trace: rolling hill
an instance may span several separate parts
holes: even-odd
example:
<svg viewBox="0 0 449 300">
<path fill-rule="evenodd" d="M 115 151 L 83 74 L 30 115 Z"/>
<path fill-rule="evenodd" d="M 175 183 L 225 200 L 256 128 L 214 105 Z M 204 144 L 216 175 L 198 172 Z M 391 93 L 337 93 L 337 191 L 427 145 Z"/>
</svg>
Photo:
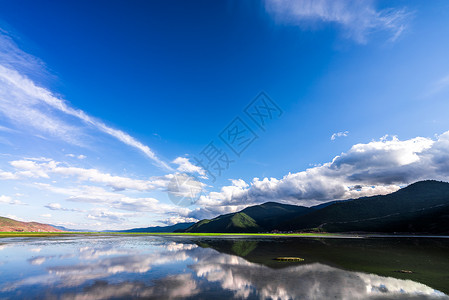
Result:
<svg viewBox="0 0 449 300">
<path fill-rule="evenodd" d="M 299 206 L 282 204 L 273 202 L 268 202 L 263 204 L 249 207 L 239 212 L 219 216 L 213 219 L 206 219 L 198 222 L 184 231 L 187 232 L 227 232 L 231 233 L 246 232 L 263 232 L 270 231 L 276 228 L 280 221 L 303 215 L 315 209 Z"/>
<path fill-rule="evenodd" d="M 428 180 L 412 184 L 391 194 L 341 201 L 336 201 L 326 204 L 308 208 L 300 206 L 288 205 L 272 202 L 249 207 L 239 212 L 219 216 L 210 220 L 202 220 L 184 231 L 189 232 L 263 232 L 276 230 L 285 231 L 302 231 L 355 232 L 404 233 L 439 234 L 449 234 L 449 183 Z"/>
<path fill-rule="evenodd" d="M 195 224 L 194 222 L 189 222 L 191 223 L 178 223 L 173 225 L 167 226 L 158 226 L 142 228 L 137 228 L 126 230 L 122 230 L 119 232 L 134 232 L 138 233 L 139 232 L 143 233 L 148 232 L 146 233 L 157 232 L 174 232 L 178 230 L 183 230 Z"/>
<path fill-rule="evenodd" d="M 49 225 L 35 222 L 23 222 L 4 217 L 0 217 L 0 232 L 62 232 L 62 230 L 53 227 Z"/>
</svg>

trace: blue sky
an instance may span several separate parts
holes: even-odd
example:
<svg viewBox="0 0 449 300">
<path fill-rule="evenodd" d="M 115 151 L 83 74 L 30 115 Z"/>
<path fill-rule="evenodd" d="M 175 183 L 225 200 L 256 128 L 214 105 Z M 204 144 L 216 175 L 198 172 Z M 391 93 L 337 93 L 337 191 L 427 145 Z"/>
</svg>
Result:
<svg viewBox="0 0 449 300">
<path fill-rule="evenodd" d="M 325 201 L 392 192 L 409 183 L 423 179 L 448 180 L 449 120 L 446 115 L 449 108 L 449 4 L 445 1 L 320 1 L 288 1 L 272 0 L 247 2 L 227 1 L 1 1 L 0 25 L 0 215 L 78 228 L 113 229 L 168 224 L 210 217 L 267 201 L 276 201 L 309 206 Z M 237 116 L 258 136 L 239 156 L 230 150 L 220 137 Z M 214 181 L 210 172 L 193 165 L 210 141 L 233 161 Z M 268 120 L 263 131 L 243 110 L 263 91 L 283 111 Z M 193 205 L 179 205 L 167 192 L 173 180 L 193 175 L 196 191 Z"/>
</svg>

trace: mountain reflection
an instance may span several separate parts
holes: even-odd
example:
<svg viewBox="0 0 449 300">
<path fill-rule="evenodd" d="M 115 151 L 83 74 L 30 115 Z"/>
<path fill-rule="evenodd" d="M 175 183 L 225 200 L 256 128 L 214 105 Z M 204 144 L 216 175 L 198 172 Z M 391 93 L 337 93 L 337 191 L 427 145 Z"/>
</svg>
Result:
<svg viewBox="0 0 449 300">
<path fill-rule="evenodd" d="M 175 239 L 146 237 L 120 237 L 118 244 L 112 239 L 99 239 L 94 242 L 84 240 L 59 246 L 57 242 L 38 245 L 31 243 L 27 246 L 30 250 L 40 246 L 39 256 L 23 257 L 23 261 L 28 264 L 30 276 L 21 278 L 14 273 L 14 266 L 11 261 L 5 261 L 0 267 L 3 275 L 0 280 L 1 285 L 0 298 L 50 298 L 73 299 L 131 299 L 135 298 L 158 299 L 173 299 L 177 298 L 198 299 L 222 298 L 253 299 L 407 299 L 415 297 L 421 299 L 449 299 L 445 294 L 423 284 L 417 282 L 365 273 L 347 271 L 317 262 L 307 263 L 275 269 L 264 265 L 251 262 L 243 258 L 257 247 L 257 242 L 238 240 L 230 248 L 239 253 L 239 256 L 223 253 L 211 248 L 199 247 L 193 243 Z M 14 256 L 14 249 L 24 245 L 11 243 L 2 251 L 7 251 L 9 257 Z M 60 254 L 44 255 L 44 253 L 54 253 L 56 248 Z"/>
</svg>

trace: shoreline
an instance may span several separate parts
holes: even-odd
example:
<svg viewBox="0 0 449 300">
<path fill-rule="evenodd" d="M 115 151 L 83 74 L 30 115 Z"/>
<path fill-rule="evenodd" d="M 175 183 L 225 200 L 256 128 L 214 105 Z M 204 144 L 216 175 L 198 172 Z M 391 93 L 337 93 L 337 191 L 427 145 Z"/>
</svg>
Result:
<svg viewBox="0 0 449 300">
<path fill-rule="evenodd" d="M 282 238 L 345 238 L 349 239 L 356 238 L 438 238 L 449 238 L 447 235 L 430 235 L 396 234 L 362 233 L 280 233 L 162 233 L 140 232 L 136 233 L 126 232 L 0 232 L 0 238 L 17 237 L 53 237 L 76 236 L 159 236 L 182 237 L 218 237 L 227 238 L 238 237 L 255 238 L 259 237 Z"/>
</svg>

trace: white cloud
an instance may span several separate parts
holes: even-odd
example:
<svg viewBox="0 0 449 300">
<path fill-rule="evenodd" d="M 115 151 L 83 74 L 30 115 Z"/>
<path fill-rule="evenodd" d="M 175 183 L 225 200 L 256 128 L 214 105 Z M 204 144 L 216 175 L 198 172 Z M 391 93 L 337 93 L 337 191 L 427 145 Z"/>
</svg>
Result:
<svg viewBox="0 0 449 300">
<path fill-rule="evenodd" d="M 187 223 L 194 222 L 198 222 L 199 220 L 195 218 L 178 216 L 174 216 L 161 221 L 163 223 L 168 225 L 172 225 L 180 223 Z"/>
<path fill-rule="evenodd" d="M 53 216 L 50 214 L 43 214 L 39 216 L 46 218 L 50 218 Z"/>
<path fill-rule="evenodd" d="M 39 257 L 35 257 L 28 260 L 30 264 L 35 265 L 41 265 L 46 262 L 47 258 L 42 256 L 37 256 Z"/>
<path fill-rule="evenodd" d="M 119 176 L 115 176 L 108 173 L 104 173 L 96 169 L 87 169 L 69 166 L 65 166 L 61 163 L 48 159 L 38 161 L 34 161 L 29 159 L 10 161 L 11 166 L 15 167 L 17 171 L 15 173 L 7 172 L 0 173 L 0 179 L 40 178 L 44 178 L 48 179 L 55 175 L 66 177 L 75 177 L 78 182 L 98 183 L 114 188 L 114 192 L 109 192 L 100 187 L 82 185 L 77 188 L 63 187 L 59 187 L 46 183 L 34 182 L 33 186 L 56 193 L 70 196 L 69 200 L 74 201 L 96 203 L 103 201 L 103 199 L 111 200 L 116 199 L 121 199 L 118 203 L 110 204 L 117 208 L 121 209 L 143 211 L 151 211 L 151 207 L 150 198 L 126 198 L 122 195 L 115 192 L 125 190 L 131 190 L 143 192 L 158 190 L 169 190 L 172 197 L 196 198 L 203 190 L 205 185 L 194 178 L 189 176 L 189 182 L 183 181 L 187 175 L 183 173 L 170 174 L 163 176 L 152 177 L 147 180 L 137 179 Z M 158 209 L 162 210 L 163 206 L 158 203 Z M 136 203 L 133 199 L 139 199 Z"/>
<path fill-rule="evenodd" d="M 190 213 L 190 209 L 173 205 L 162 203 L 158 199 L 147 197 L 130 197 L 117 193 L 110 193 L 99 188 L 92 189 L 92 188 L 81 193 L 71 196 L 66 200 L 73 202 L 91 203 L 98 204 L 102 204 L 110 208 L 121 210 L 136 212 L 148 212 L 164 216 L 171 215 L 184 216 Z"/>
<path fill-rule="evenodd" d="M 192 211 L 188 208 L 182 207 L 174 205 L 162 203 L 158 199 L 147 197 L 131 197 L 115 192 L 108 191 L 100 187 L 92 186 L 82 186 L 75 188 L 65 188 L 55 187 L 48 184 L 34 183 L 39 187 L 50 191 L 68 196 L 67 201 L 81 203 L 89 203 L 119 210 L 140 213 L 150 213 L 164 217 L 170 216 L 182 218 L 188 215 Z M 79 212 L 86 212 L 95 216 L 91 211 L 82 210 L 74 208 L 68 208 L 64 207 L 59 203 L 49 203 L 43 207 L 45 207 L 51 210 Z"/>
<path fill-rule="evenodd" d="M 87 218 L 93 220 L 107 221 L 108 222 L 118 223 L 126 221 L 130 217 L 136 216 L 136 214 L 134 213 L 130 213 L 114 212 L 103 209 L 98 208 L 94 208 L 87 216 Z"/>
<path fill-rule="evenodd" d="M 57 203 L 49 203 L 49 204 L 44 207 L 46 207 L 52 210 L 62 210 L 62 208 L 61 204 Z"/>
<path fill-rule="evenodd" d="M 45 207 L 51 210 L 58 211 L 63 211 L 80 212 L 84 212 L 86 211 L 72 208 L 68 208 L 62 207 L 63 206 L 59 203 L 50 203 L 44 206 Z"/>
<path fill-rule="evenodd" d="M 177 170 L 180 172 L 193 173 L 191 174 L 196 173 L 200 175 L 205 176 L 205 170 L 202 168 L 191 163 L 188 158 L 182 157 L 178 157 L 171 163 L 177 164 L 178 166 Z"/>
<path fill-rule="evenodd" d="M 67 157 L 76 158 L 77 158 L 81 160 L 87 158 L 87 156 L 83 155 L 67 154 L 66 155 Z"/>
<path fill-rule="evenodd" d="M 330 139 L 333 141 L 334 140 L 339 137 L 347 137 L 349 133 L 349 131 L 343 131 L 345 132 L 341 132 L 333 133 Z"/>
<path fill-rule="evenodd" d="M 17 169 L 24 170 L 17 173 L 15 174 L 21 176 L 19 175 L 30 177 L 34 177 L 49 178 L 49 174 L 48 176 L 46 169 L 42 166 L 48 166 L 48 168 L 55 167 L 56 167 L 56 163 L 55 162 L 45 163 L 36 163 L 35 161 L 29 160 L 19 160 L 15 161 L 11 161 L 10 164 Z"/>
<path fill-rule="evenodd" d="M 299 1 L 291 0 L 265 0 L 265 7 L 266 11 L 274 16 L 275 20 L 282 23 L 298 26 L 304 29 L 309 29 L 318 22 L 329 23 L 335 24 L 341 27 L 346 37 L 353 39 L 359 43 L 366 43 L 369 34 L 376 31 L 384 31 L 389 33 L 391 42 L 396 40 L 406 28 L 408 18 L 410 14 L 404 9 L 397 9 L 389 8 L 381 10 L 376 9 L 373 1 L 368 0 L 364 1 L 348 0 L 303 0 Z"/>
<path fill-rule="evenodd" d="M 364 144 L 357 144 L 351 147 L 347 152 L 335 157 L 331 162 L 296 173 L 290 173 L 279 179 L 274 178 L 254 179 L 249 183 L 239 180 L 234 180 L 230 186 L 225 186 L 218 192 L 212 192 L 207 195 L 201 196 L 197 203 L 201 208 L 193 211 L 189 216 L 199 218 L 212 217 L 218 214 L 227 213 L 239 210 L 247 206 L 270 201 L 274 201 L 309 206 L 332 200 L 348 199 L 394 192 L 402 186 L 419 180 L 434 179 L 448 181 L 449 177 L 449 131 L 439 136 L 436 140 L 420 137 L 402 141 L 395 137 L 384 137 L 379 140 Z"/>
<path fill-rule="evenodd" d="M 0 195 L 0 203 L 2 203 L 14 205 L 23 205 L 24 203 L 18 200 L 16 200 L 8 196 L 2 195 Z"/>
<path fill-rule="evenodd" d="M 88 115 L 84 111 L 73 108 L 64 100 L 55 96 L 51 91 L 39 86 L 27 76 L 20 72 L 26 70 L 41 70 L 42 64 L 36 59 L 20 50 L 10 37 L 0 30 L 0 98 L 0 113 L 13 122 L 25 126 L 29 126 L 42 132 L 47 133 L 62 139 L 67 142 L 80 145 L 79 137 L 82 133 L 82 127 L 68 124 L 68 116 L 115 138 L 121 142 L 142 152 L 158 166 L 166 170 L 173 170 L 170 166 L 156 156 L 153 150 L 125 132 L 110 127 L 101 121 Z"/>
<path fill-rule="evenodd" d="M 66 177 L 75 177 L 80 181 L 84 181 L 104 184 L 113 188 L 116 190 L 122 190 L 127 189 L 141 191 L 148 191 L 166 187 L 173 177 L 172 174 L 161 176 L 153 177 L 148 180 L 133 179 L 131 178 L 119 176 L 115 176 L 108 173 L 104 173 L 96 169 L 88 169 L 76 167 L 63 166 L 61 162 L 57 162 L 50 159 L 45 161 L 34 161 L 30 159 L 23 159 L 21 160 L 10 161 L 10 165 L 17 169 L 18 171 L 14 173 L 0 171 L 0 179 L 19 179 L 24 177 L 43 178 L 50 178 L 50 175 L 58 175 Z"/>
<path fill-rule="evenodd" d="M 22 218 L 15 215 L 9 214 L 7 215 L 6 216 L 6 217 L 17 221 L 25 222 L 26 221 Z"/>
<path fill-rule="evenodd" d="M 0 180 L 15 180 L 20 178 L 18 174 L 12 173 L 10 172 L 6 172 L 0 169 Z"/>
</svg>

